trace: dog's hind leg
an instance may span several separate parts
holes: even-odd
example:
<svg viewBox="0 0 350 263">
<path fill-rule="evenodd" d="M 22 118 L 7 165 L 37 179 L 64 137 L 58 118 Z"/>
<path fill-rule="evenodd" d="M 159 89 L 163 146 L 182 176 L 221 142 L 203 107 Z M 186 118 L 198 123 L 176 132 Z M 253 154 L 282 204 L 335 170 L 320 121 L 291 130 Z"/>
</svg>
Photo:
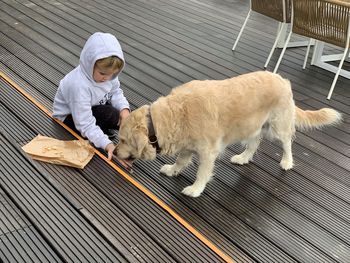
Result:
<svg viewBox="0 0 350 263">
<path fill-rule="evenodd" d="M 192 157 L 192 152 L 188 151 L 184 151 L 180 152 L 177 158 L 175 163 L 172 165 L 166 164 L 161 167 L 160 172 L 168 176 L 175 176 L 179 174 L 187 165 L 191 163 Z"/>
<path fill-rule="evenodd" d="M 211 152 L 203 151 L 203 152 L 199 154 L 199 165 L 196 177 L 196 179 L 193 185 L 185 187 L 182 192 L 183 194 L 194 197 L 198 197 L 203 191 L 208 181 L 211 179 L 214 167 L 214 164 L 219 152 Z"/>
<path fill-rule="evenodd" d="M 253 156 L 257 149 L 260 143 L 260 131 L 259 134 L 254 137 L 250 138 L 247 140 L 246 141 L 246 147 L 245 151 L 238 155 L 235 155 L 229 160 L 233 163 L 242 165 L 248 163 L 249 163 L 250 160 L 252 160 Z"/>
<path fill-rule="evenodd" d="M 291 169 L 293 166 L 292 147 L 292 136 L 287 134 L 287 135 L 282 136 L 280 139 L 282 143 L 283 151 L 283 155 L 281 160 L 280 165 L 282 169 L 287 170 Z"/>
<path fill-rule="evenodd" d="M 285 110 L 285 112 L 281 111 L 279 112 L 280 116 L 270 125 L 273 127 L 274 137 L 278 139 L 282 142 L 283 151 L 283 155 L 280 164 L 281 168 L 285 170 L 289 170 L 293 167 L 292 144 L 293 137 L 295 133 L 295 124 L 293 116 L 294 116 L 294 104 Z"/>
</svg>

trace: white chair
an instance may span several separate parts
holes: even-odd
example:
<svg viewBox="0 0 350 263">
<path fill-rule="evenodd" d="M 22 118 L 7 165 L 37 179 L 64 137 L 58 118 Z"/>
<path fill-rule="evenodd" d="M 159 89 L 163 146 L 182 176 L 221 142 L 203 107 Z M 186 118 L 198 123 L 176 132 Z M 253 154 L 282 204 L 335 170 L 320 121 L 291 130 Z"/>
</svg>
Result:
<svg viewBox="0 0 350 263">
<path fill-rule="evenodd" d="M 328 101 L 331 97 L 336 83 L 345 59 L 347 57 L 349 50 L 350 22 L 350 2 L 347 0 L 292 0 L 291 25 L 292 29 L 289 34 L 274 70 L 276 73 L 291 37 L 292 33 L 294 33 L 331 44 L 344 48 L 344 52 L 342 56 L 330 89 L 327 97 Z M 310 48 L 309 44 L 304 61 L 303 68 L 305 67 Z"/>
<path fill-rule="evenodd" d="M 241 29 L 233 46 L 231 50 L 235 50 L 241 36 L 245 27 L 250 16 L 252 11 L 259 13 L 274 19 L 280 23 L 279 26 L 276 38 L 269 55 L 266 62 L 264 66 L 266 68 L 272 56 L 274 51 L 276 48 L 278 43 L 281 42 L 281 36 L 282 38 L 287 29 L 287 24 L 290 23 L 290 0 L 250 0 L 250 9 Z"/>
</svg>

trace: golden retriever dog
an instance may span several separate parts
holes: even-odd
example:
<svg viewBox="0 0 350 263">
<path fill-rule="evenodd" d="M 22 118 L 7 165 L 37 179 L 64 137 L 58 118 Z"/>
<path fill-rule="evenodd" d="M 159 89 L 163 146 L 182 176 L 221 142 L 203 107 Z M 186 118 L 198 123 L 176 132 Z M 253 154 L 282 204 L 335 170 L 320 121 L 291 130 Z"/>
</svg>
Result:
<svg viewBox="0 0 350 263">
<path fill-rule="evenodd" d="M 266 135 L 282 142 L 283 154 L 280 164 L 282 169 L 287 170 L 293 168 L 293 160 L 291 146 L 296 129 L 319 128 L 323 126 L 335 124 L 341 121 L 341 114 L 333 109 L 325 108 L 313 111 L 305 111 L 295 106 L 290 82 L 279 75 L 265 71 L 260 71 L 242 75 L 224 80 L 194 80 L 173 89 L 169 95 L 158 99 L 150 105 L 145 105 L 135 110 L 122 122 L 119 132 L 119 140 L 115 152 L 119 159 L 139 159 L 150 160 L 155 159 L 157 153 L 172 156 L 178 154 L 175 164 L 162 166 L 160 172 L 168 176 L 178 175 L 191 161 L 193 152 L 199 156 L 199 165 L 194 184 L 183 189 L 182 193 L 189 196 L 196 197 L 202 193 L 207 183 L 211 178 L 216 158 L 228 145 L 240 142 L 244 143 L 246 147 L 242 153 L 231 158 L 231 162 L 242 165 L 248 163 L 252 158 L 259 145 L 261 138 Z"/>
</svg>

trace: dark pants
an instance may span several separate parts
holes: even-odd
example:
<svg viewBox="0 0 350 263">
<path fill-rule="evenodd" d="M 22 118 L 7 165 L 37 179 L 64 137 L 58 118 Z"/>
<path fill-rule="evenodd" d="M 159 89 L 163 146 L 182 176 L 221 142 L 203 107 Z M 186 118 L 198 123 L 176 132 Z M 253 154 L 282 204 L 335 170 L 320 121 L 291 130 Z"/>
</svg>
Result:
<svg viewBox="0 0 350 263">
<path fill-rule="evenodd" d="M 119 119 L 119 111 L 111 105 L 106 104 L 108 105 L 100 105 L 94 106 L 90 109 L 92 109 L 92 113 L 96 120 L 96 125 L 98 125 L 105 134 L 107 133 L 108 129 L 119 129 L 118 123 Z M 80 133 L 76 128 L 71 114 L 65 118 L 64 123 L 69 127 L 75 131 L 76 133 L 80 134 Z"/>
</svg>

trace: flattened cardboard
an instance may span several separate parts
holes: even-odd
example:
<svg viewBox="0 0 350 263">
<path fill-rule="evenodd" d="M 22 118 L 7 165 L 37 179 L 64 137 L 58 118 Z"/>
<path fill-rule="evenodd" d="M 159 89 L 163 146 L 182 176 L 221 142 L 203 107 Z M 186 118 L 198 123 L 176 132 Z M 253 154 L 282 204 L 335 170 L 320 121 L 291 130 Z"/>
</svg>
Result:
<svg viewBox="0 0 350 263">
<path fill-rule="evenodd" d="M 64 165 L 78 168 L 83 169 L 88 163 L 92 158 L 94 154 L 94 149 L 87 140 L 77 140 L 65 141 L 40 135 L 39 135 L 27 144 L 21 148 L 34 159 L 37 160 L 60 165 Z"/>
</svg>

